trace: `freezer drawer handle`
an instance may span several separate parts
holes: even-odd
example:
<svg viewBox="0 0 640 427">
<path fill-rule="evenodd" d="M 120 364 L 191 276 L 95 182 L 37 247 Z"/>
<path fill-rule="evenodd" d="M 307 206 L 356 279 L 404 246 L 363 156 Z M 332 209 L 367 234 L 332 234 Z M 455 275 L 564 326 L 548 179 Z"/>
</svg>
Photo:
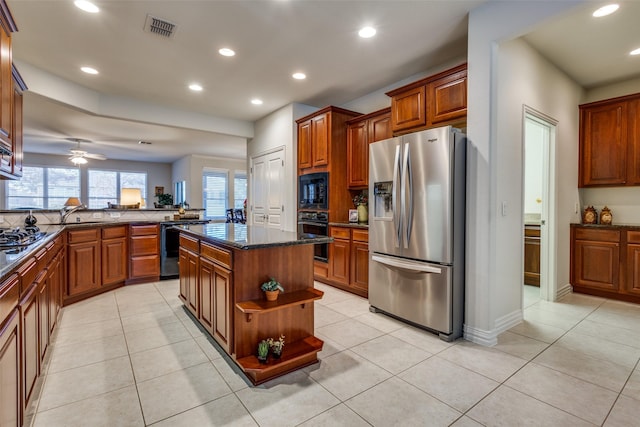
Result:
<svg viewBox="0 0 640 427">
<path fill-rule="evenodd" d="M 442 269 L 434 266 L 428 265 L 422 263 L 403 261 L 386 257 L 376 255 L 372 255 L 372 260 L 386 265 L 416 272 L 429 273 L 441 274 Z"/>
</svg>

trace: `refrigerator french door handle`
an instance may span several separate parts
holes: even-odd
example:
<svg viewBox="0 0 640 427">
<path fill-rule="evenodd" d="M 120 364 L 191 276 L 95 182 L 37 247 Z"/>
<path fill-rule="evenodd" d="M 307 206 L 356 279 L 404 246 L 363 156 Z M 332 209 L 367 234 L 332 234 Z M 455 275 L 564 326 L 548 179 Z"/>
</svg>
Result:
<svg viewBox="0 0 640 427">
<path fill-rule="evenodd" d="M 396 230 L 396 247 L 400 247 L 402 226 L 402 204 L 398 202 L 398 186 L 401 182 L 401 170 L 400 145 L 397 145 L 395 154 L 394 167 L 392 190 L 393 216 L 394 225 Z M 402 193 L 402 187 L 399 192 Z"/>
<path fill-rule="evenodd" d="M 410 243 L 412 229 L 413 217 L 414 202 L 413 197 L 413 176 L 411 164 L 411 157 L 409 148 L 409 144 L 405 144 L 405 180 L 408 184 L 408 189 L 409 197 L 408 204 L 404 204 L 405 210 L 405 247 L 408 248 Z"/>
<path fill-rule="evenodd" d="M 401 200 L 402 222 L 403 224 L 401 232 L 403 232 L 404 236 L 403 241 L 403 247 L 406 248 L 408 247 L 408 243 L 406 239 L 407 235 L 406 231 L 407 229 L 407 193 L 408 189 L 407 182 L 407 170 L 406 166 L 408 159 L 408 143 L 404 143 L 402 149 L 401 178 Z"/>
<path fill-rule="evenodd" d="M 434 266 L 421 263 L 406 261 L 389 257 L 382 256 L 378 255 L 373 255 L 372 260 L 388 266 L 394 267 L 418 273 L 427 273 L 440 274 L 442 273 L 442 269 Z"/>
</svg>

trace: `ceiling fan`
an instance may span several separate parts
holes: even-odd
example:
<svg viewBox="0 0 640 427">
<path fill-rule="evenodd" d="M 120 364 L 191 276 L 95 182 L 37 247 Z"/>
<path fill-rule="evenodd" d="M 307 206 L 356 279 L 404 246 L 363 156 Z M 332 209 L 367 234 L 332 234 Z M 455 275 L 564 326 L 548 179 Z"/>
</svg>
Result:
<svg viewBox="0 0 640 427">
<path fill-rule="evenodd" d="M 70 161 L 76 165 L 86 164 L 88 158 L 98 160 L 105 160 L 107 159 L 104 155 L 91 153 L 80 149 L 80 142 L 88 143 L 92 142 L 89 140 L 78 138 L 65 138 L 69 141 L 77 143 L 76 149 L 70 149 L 71 156 L 69 158 Z"/>
</svg>

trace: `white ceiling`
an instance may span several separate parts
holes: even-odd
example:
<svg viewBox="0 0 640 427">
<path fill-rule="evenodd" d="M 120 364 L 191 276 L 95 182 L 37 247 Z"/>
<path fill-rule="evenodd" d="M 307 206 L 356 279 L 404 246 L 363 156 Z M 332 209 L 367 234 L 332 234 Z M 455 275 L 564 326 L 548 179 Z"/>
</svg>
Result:
<svg viewBox="0 0 640 427">
<path fill-rule="evenodd" d="M 14 60 L 100 94 L 143 105 L 165 108 L 181 118 L 182 125 L 168 125 L 160 119 L 143 120 L 124 113 L 117 118 L 90 115 L 70 101 L 62 103 L 33 92 L 26 92 L 24 105 L 25 147 L 26 152 L 65 154 L 75 145 L 64 140 L 71 136 L 94 141 L 82 149 L 116 159 L 170 162 L 190 153 L 244 159 L 246 134 L 187 125 L 207 117 L 216 120 L 238 120 L 250 123 L 294 101 L 314 106 L 339 105 L 466 54 L 467 12 L 485 1 L 387 0 L 334 1 L 318 0 L 203 1 L 179 0 L 94 0 L 102 12 L 90 15 L 76 8 L 71 0 L 7 0 L 19 30 L 13 37 Z M 640 43 L 632 17 L 640 16 L 640 2 L 626 0 L 612 23 L 594 25 L 590 13 L 594 3 L 536 29 L 525 38 L 579 83 L 588 87 L 631 76 L 639 67 L 640 58 L 626 58 L 627 44 Z M 177 24 L 174 38 L 167 39 L 142 31 L 148 13 Z M 356 31 L 365 24 L 379 29 L 373 39 L 359 39 Z M 232 59 L 217 55 L 217 49 L 228 45 L 238 52 Z M 97 68 L 101 73 L 95 77 L 78 71 L 83 64 Z M 196 80 L 205 88 L 200 94 L 189 91 L 186 86 Z M 303 71 L 309 77 L 302 82 L 291 79 L 292 72 Z M 254 96 L 265 100 L 260 107 L 249 103 Z M 598 67 L 598 58 L 606 58 L 606 66 Z M 140 146 L 138 140 L 151 141 L 152 146 Z"/>
</svg>

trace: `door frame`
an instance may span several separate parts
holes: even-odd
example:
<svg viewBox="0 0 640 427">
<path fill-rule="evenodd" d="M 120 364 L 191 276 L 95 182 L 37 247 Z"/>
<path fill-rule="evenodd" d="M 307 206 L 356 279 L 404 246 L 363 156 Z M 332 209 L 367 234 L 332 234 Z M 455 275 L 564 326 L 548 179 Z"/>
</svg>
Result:
<svg viewBox="0 0 640 427">
<path fill-rule="evenodd" d="M 540 264 L 540 299 L 547 301 L 556 301 L 558 288 L 557 279 L 556 250 L 557 247 L 556 200 L 557 195 L 556 190 L 556 138 L 557 120 L 525 104 L 523 108 L 522 145 L 522 194 L 524 194 L 525 182 L 525 160 L 526 124 L 529 120 L 537 123 L 548 129 L 547 136 L 543 143 L 542 199 L 547 202 L 542 204 L 541 221 Z M 524 198 L 523 196 L 521 210 L 522 226 L 520 230 L 524 230 Z M 522 237 L 522 247 L 524 247 L 524 231 Z M 521 295 L 521 305 L 525 295 Z"/>
</svg>

